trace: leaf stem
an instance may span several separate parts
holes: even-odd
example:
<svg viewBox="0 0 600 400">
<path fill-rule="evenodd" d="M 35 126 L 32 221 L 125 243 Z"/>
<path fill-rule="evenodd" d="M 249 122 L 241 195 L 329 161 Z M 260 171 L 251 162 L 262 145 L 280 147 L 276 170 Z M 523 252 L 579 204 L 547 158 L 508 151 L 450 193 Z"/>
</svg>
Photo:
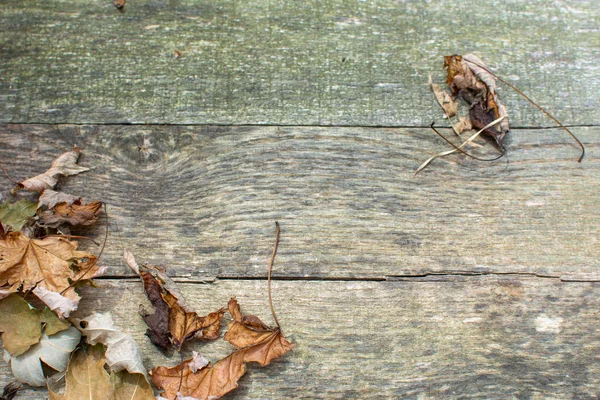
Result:
<svg viewBox="0 0 600 400">
<path fill-rule="evenodd" d="M 279 242 L 280 234 L 280 228 L 278 222 L 275 222 L 276 230 L 276 236 L 273 250 L 268 269 L 268 297 L 273 318 L 278 328 L 280 328 L 280 324 L 278 320 L 274 309 L 271 291 L 271 277 L 272 269 L 277 251 Z"/>
</svg>

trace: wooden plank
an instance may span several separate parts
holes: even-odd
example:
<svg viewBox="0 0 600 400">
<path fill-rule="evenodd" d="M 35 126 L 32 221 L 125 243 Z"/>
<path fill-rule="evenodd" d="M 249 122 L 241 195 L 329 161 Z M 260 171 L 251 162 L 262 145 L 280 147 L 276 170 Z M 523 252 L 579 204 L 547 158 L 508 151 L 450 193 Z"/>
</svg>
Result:
<svg viewBox="0 0 600 400">
<path fill-rule="evenodd" d="M 474 398 L 482 399 L 533 398 L 570 399 L 595 398 L 600 381 L 598 354 L 600 350 L 600 332 L 597 328 L 597 311 L 600 307 L 599 283 L 562 283 L 555 279 L 499 277 L 471 277 L 446 281 L 368 282 L 274 282 L 274 296 L 279 319 L 286 335 L 297 345 L 292 352 L 265 369 L 252 365 L 231 399 L 297 398 L 301 399 L 396 398 L 434 399 L 441 398 Z M 139 282 L 107 281 L 108 288 L 85 289 L 82 314 L 98 311 L 110 311 L 118 327 L 133 336 L 143 349 L 145 366 L 149 368 L 162 364 L 176 365 L 180 357 L 176 354 L 166 358 L 143 336 L 146 328 L 137 313 L 139 304 L 148 305 Z M 208 285 L 180 284 L 182 291 L 188 302 L 200 312 L 208 312 L 225 304 L 230 296 L 236 295 L 245 312 L 255 314 L 272 324 L 267 300 L 265 281 L 230 281 Z M 185 348 L 186 357 L 194 349 L 212 361 L 227 355 L 232 347 L 222 341 L 210 344 L 194 343 Z M 9 370 L 3 363 L 0 369 L 0 385 L 11 379 Z M 45 392 L 25 391 L 21 398 L 42 399 Z"/>
<path fill-rule="evenodd" d="M 0 17 L 0 121 L 18 123 L 135 123 L 426 126 L 440 114 L 426 83 L 430 71 L 441 84 L 443 55 L 474 51 L 500 74 L 518 85 L 568 124 L 598 124 L 598 71 L 600 40 L 600 11 L 595 0 L 552 3 L 542 0 L 519 2 L 479 2 L 476 6 L 460 0 L 431 3 L 388 0 L 368 1 L 350 0 L 268 1 L 264 0 L 199 2 L 194 0 L 138 0 L 127 3 L 124 13 L 116 10 L 110 0 L 4 0 Z M 501 91 L 514 127 L 553 125 L 510 89 Z M 180 60 L 173 56 L 175 49 L 184 55 Z"/>
<path fill-rule="evenodd" d="M 283 127 L 43 126 L 0 126 L 0 160 L 13 179 L 21 180 L 44 171 L 56 156 L 76 144 L 85 150 L 80 163 L 94 170 L 63 181 L 63 191 L 107 202 L 110 223 L 109 238 L 102 262 L 111 267 L 112 275 L 132 275 L 121 259 L 123 248 L 130 248 L 142 262 L 170 267 L 170 274 L 195 280 L 210 277 L 264 277 L 274 235 L 273 221 L 280 221 L 283 233 L 276 271 L 279 278 L 380 279 L 403 275 L 516 273 L 588 280 L 598 279 L 598 240 L 600 236 L 600 163 L 598 158 L 599 128 L 578 128 L 574 130 L 588 147 L 588 158 L 577 164 L 578 150 L 562 130 L 513 130 L 507 159 L 485 164 L 458 155 L 434 162 L 416 178 L 413 170 L 430 155 L 447 147 L 430 130 L 405 129 Z M 105 223 L 93 230 L 73 231 L 103 240 Z M 481 142 L 489 154 L 496 152 L 489 143 Z M 8 199 L 8 181 L 1 193 Z"/>
</svg>

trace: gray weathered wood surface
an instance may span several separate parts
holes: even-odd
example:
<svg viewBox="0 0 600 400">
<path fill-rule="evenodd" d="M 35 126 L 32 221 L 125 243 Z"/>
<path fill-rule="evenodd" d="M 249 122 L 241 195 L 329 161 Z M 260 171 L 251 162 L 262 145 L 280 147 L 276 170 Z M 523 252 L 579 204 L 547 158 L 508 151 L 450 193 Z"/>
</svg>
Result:
<svg viewBox="0 0 600 400">
<path fill-rule="evenodd" d="M 229 399 L 364 399 L 398 398 L 423 399 L 457 398 L 490 399 L 595 399 L 600 382 L 598 312 L 600 306 L 599 283 L 562 282 L 558 280 L 527 277 L 465 277 L 459 280 L 414 280 L 402 282 L 336 282 L 316 281 L 274 282 L 273 288 L 279 318 L 285 334 L 297 344 L 292 352 L 266 368 L 250 367 L 239 388 Z M 178 363 L 178 356 L 165 357 L 144 337 L 145 327 L 135 312 L 140 304 L 148 306 L 139 281 L 101 281 L 107 288 L 85 289 L 82 313 L 110 309 L 118 326 L 134 336 L 143 349 L 147 367 Z M 244 310 L 271 321 L 266 294 L 266 282 L 226 280 L 207 285 L 180 283 L 184 297 L 197 310 L 207 312 L 222 306 L 232 295 L 236 295 Z M 186 357 L 194 349 L 214 361 L 232 351 L 229 345 L 221 341 L 205 345 L 196 343 L 185 348 Z M 44 393 L 40 391 L 26 391 L 21 398 L 41 398 Z M 3 383 L 10 372 L 4 364 L 0 369 Z"/>
<path fill-rule="evenodd" d="M 513 81 L 568 124 L 598 124 L 600 81 L 598 77 L 598 50 L 600 46 L 600 8 L 595 0 L 562 1 L 487 1 L 474 4 L 459 0 L 426 2 L 386 0 L 369 1 L 347 0 L 274 1 L 268 0 L 131 0 L 121 14 L 112 5 L 112 0 L 3 0 L 0 18 L 0 122 L 93 123 L 211 123 L 228 124 L 425 126 L 438 116 L 438 110 L 426 84 L 429 71 L 441 82 L 443 55 L 475 52 L 501 75 Z M 510 90 L 502 93 L 515 126 L 548 126 L 548 121 Z M 175 49 L 184 55 L 180 60 L 174 57 Z"/>
<path fill-rule="evenodd" d="M 84 288 L 80 315 L 110 310 L 119 328 L 133 335 L 142 347 L 147 367 L 178 363 L 178 356 L 165 357 L 149 343 L 137 306 L 147 303 L 140 284 L 120 259 L 124 247 L 133 251 L 140 262 L 165 266 L 179 283 L 188 302 L 200 312 L 212 311 L 236 295 L 244 311 L 269 319 L 265 275 L 277 220 L 282 226 L 282 238 L 274 271 L 274 299 L 284 331 L 297 345 L 293 351 L 267 368 L 252 367 L 230 399 L 346 398 L 472 399 L 596 399 L 600 381 L 598 311 L 600 304 L 600 121 L 599 117 L 600 9 L 595 0 L 486 2 L 440 1 L 250 1 L 130 0 L 122 14 L 107 0 L 3 0 L 0 15 L 0 160 L 13 179 L 20 180 L 43 172 L 57 155 L 76 145 L 84 149 L 80 163 L 93 170 L 60 182 L 64 191 L 107 203 L 109 238 L 101 262 L 111 268 L 102 288 Z M 426 127 L 441 112 L 426 84 L 429 71 L 443 84 L 443 55 L 472 51 L 568 124 L 589 149 L 584 163 L 577 163 L 578 149 L 569 137 L 512 91 L 501 89 L 512 126 L 506 159 L 484 164 L 458 155 L 437 160 L 415 178 L 413 172 L 427 157 L 448 147 Z M 228 344 L 189 344 L 185 355 L 196 349 L 213 361 L 229 353 Z M 102 241 L 107 226 L 104 219 L 96 228 L 73 231 Z M 44 399 L 46 391 L 28 389 L 15 399 Z M 495 155 L 492 145 L 478 138 L 479 154 Z M 0 364 L 0 387 L 12 379 L 8 366 Z M 10 182 L 0 185 L 0 202 L 9 199 Z"/>
<path fill-rule="evenodd" d="M 441 140 L 428 129 L 277 127 L 224 127 L 20 126 L 0 126 L 0 140 L 6 144 L 0 152 L 6 169 L 17 181 L 43 172 L 56 156 L 76 144 L 85 150 L 80 162 L 94 170 L 66 180 L 63 191 L 107 202 L 110 227 L 108 244 L 102 259 L 115 276 L 132 275 L 120 258 L 125 247 L 151 263 L 169 266 L 175 275 L 201 279 L 211 277 L 263 277 L 273 238 L 273 221 L 280 221 L 284 233 L 278 260 L 284 276 L 298 278 L 373 279 L 433 273 L 524 273 L 575 279 L 600 279 L 597 260 L 600 234 L 600 164 L 598 157 L 600 134 L 599 128 L 579 128 L 574 130 L 589 147 L 586 161 L 577 164 L 578 149 L 561 129 L 513 130 L 507 159 L 485 164 L 459 155 L 436 161 L 415 178 L 414 170 L 432 153 L 446 148 Z M 486 151 L 494 153 L 492 145 L 481 141 Z M 93 232 L 101 238 L 105 224 Z"/>
</svg>

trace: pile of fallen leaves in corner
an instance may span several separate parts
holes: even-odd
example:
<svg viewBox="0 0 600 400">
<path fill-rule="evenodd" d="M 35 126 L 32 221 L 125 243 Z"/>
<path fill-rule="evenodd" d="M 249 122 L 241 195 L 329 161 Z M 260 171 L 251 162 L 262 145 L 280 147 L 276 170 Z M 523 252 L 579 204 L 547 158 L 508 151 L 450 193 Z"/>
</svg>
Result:
<svg viewBox="0 0 600 400">
<path fill-rule="evenodd" d="M 76 148 L 58 157 L 44 173 L 17 183 L 11 192 L 12 198 L 0 204 L 0 329 L 5 362 L 9 363 L 17 381 L 33 386 L 47 386 L 50 400 L 100 399 L 105 400 L 155 400 L 142 359 L 141 350 L 133 338 L 115 328 L 110 313 L 96 314 L 80 319 L 69 317 L 78 307 L 80 297 L 75 289 L 106 273 L 104 268 L 97 266 L 98 256 L 78 250 L 78 240 L 84 238 L 70 235 L 71 227 L 92 225 L 97 222 L 103 205 L 100 201 L 84 202 L 82 198 L 56 190 L 59 177 L 79 174 L 89 169 L 77 165 L 81 150 Z M 232 297 L 227 306 L 202 318 L 186 304 L 173 281 L 160 268 L 136 264 L 131 253 L 126 252 L 125 262 L 141 277 L 145 291 L 154 309 L 152 315 L 145 312 L 141 315 L 149 327 L 147 333 L 151 341 L 164 352 L 173 347 L 181 354 L 183 344 L 194 339 L 213 340 L 219 338 L 221 319 L 228 310 L 233 319 L 224 338 L 236 348 L 231 354 L 212 365 L 197 353 L 174 367 L 158 367 L 150 371 L 151 382 L 163 392 L 156 399 L 180 400 L 216 399 L 236 388 L 248 362 L 255 362 L 265 366 L 294 347 L 284 337 L 274 312 L 270 290 L 270 276 L 279 237 L 279 228 L 277 224 L 276 242 L 269 268 L 269 301 L 277 327 L 271 328 L 254 316 L 242 314 L 236 300 Z M 5 387 L 1 398 L 12 400 L 17 394 L 21 384 L 14 382 Z"/>
<path fill-rule="evenodd" d="M 97 222 L 103 205 L 100 201 L 84 202 L 81 197 L 56 190 L 59 178 L 78 174 L 89 170 L 76 164 L 82 150 L 75 148 L 58 157 L 46 172 L 18 183 L 11 191 L 12 198 L 0 204 L 0 329 L 5 361 L 10 364 L 14 376 L 18 382 L 34 386 L 48 386 L 50 399 L 79 399 L 84 398 L 125 399 L 151 398 L 153 392 L 147 381 L 139 349 L 133 338 L 113 329 L 110 315 L 96 314 L 81 321 L 68 317 L 78 308 L 80 297 L 76 290 L 79 286 L 91 283 L 91 279 L 103 275 L 106 269 L 97 265 L 97 256 L 78 249 L 80 237 L 70 235 L 70 228 L 93 225 Z M 15 398 L 20 385 L 13 383 L 4 388 L 5 398 Z M 131 397 L 128 393 L 145 392 L 147 397 Z M 102 393 L 101 397 L 89 396 L 92 390 Z M 103 368 L 107 362 L 110 367 L 110 374 Z M 107 383 L 107 387 L 96 386 L 102 382 Z M 83 336 L 88 344 L 80 344 Z M 94 382 L 93 390 L 88 382 Z M 101 328 L 97 331 L 93 330 L 94 326 Z"/>
</svg>

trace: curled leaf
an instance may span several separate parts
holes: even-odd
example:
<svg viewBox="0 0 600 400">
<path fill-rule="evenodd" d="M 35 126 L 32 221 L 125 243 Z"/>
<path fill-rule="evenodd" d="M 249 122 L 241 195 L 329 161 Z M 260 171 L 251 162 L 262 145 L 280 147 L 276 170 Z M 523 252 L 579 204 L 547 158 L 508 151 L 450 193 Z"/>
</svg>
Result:
<svg viewBox="0 0 600 400">
<path fill-rule="evenodd" d="M 50 310 L 41 311 L 33 308 L 22 298 L 15 294 L 13 294 L 1 300 L 0 301 L 0 330 L 2 332 L 2 342 L 4 349 L 14 356 L 21 355 L 38 342 L 42 336 L 43 327 L 45 326 L 45 331 L 48 335 L 52 335 L 56 333 L 69 328 L 70 324 L 59 320 Z"/>
<path fill-rule="evenodd" d="M 89 170 L 89 169 L 76 164 L 81 152 L 80 148 L 74 147 L 74 149 L 62 154 L 52 163 L 50 168 L 44 173 L 28 179 L 19 183 L 19 186 L 27 190 L 40 193 L 46 189 L 52 189 L 57 184 L 59 176 L 66 176 L 75 175 Z"/>
<path fill-rule="evenodd" d="M 70 205 L 77 201 L 82 199 L 80 197 L 52 190 L 53 189 L 45 189 L 39 197 L 37 207 L 41 208 L 45 206 L 48 210 L 54 208 L 57 204 L 61 203 L 65 203 L 68 205 Z"/>
<path fill-rule="evenodd" d="M 142 279 L 146 294 L 155 309 L 153 314 L 142 311 L 142 316 L 149 328 L 146 333 L 153 343 L 164 351 L 168 348 L 170 342 L 179 349 L 184 342 L 193 338 L 211 340 L 219 338 L 220 321 L 226 309 L 220 309 L 205 316 L 200 316 L 186 304 L 175 283 L 160 268 L 146 265 L 139 266 L 130 251 L 126 251 L 123 256 L 126 262 Z"/>
<path fill-rule="evenodd" d="M 228 330 L 224 338 L 237 348 L 245 351 L 244 362 L 257 362 L 262 366 L 268 365 L 272 359 L 279 357 L 291 350 L 294 345 L 286 340 L 279 327 L 271 328 L 267 326 L 257 317 L 249 315 L 245 316 L 241 313 L 239 305 L 233 297 L 229 302 L 228 307 L 230 313 L 234 319 L 229 325 Z"/>
<path fill-rule="evenodd" d="M 454 95 L 458 95 L 470 104 L 470 119 L 473 127 L 480 130 L 485 134 L 495 139 L 499 147 L 503 148 L 502 142 L 509 129 L 506 109 L 499 101 L 495 77 L 488 71 L 483 62 L 476 55 L 468 54 L 464 56 L 458 55 L 446 56 L 444 66 L 447 71 L 446 80 Z M 502 118 L 501 122 L 497 125 L 489 126 L 493 121 Z"/>
<path fill-rule="evenodd" d="M 12 356 L 5 350 L 4 357 L 5 361 L 10 363 L 13 374 L 17 380 L 32 386 L 43 386 L 47 383 L 43 372 L 41 361 L 53 369 L 60 372 L 65 370 L 71 353 L 79 343 L 81 333 L 73 327 L 67 329 L 49 337 L 44 333 L 40 341 L 26 352 L 18 356 Z"/>
<path fill-rule="evenodd" d="M 169 292 L 166 291 L 160 294 L 169 307 L 169 331 L 172 342 L 176 347 L 180 347 L 185 341 L 193 337 L 211 340 L 219 337 L 220 321 L 225 312 L 225 308 L 201 317 L 195 312 L 191 312 L 187 311 L 179 304 L 178 299 Z"/>
<path fill-rule="evenodd" d="M 67 298 L 63 296 L 59 293 L 50 291 L 43 287 L 37 287 L 33 289 L 33 293 L 51 310 L 57 314 L 61 318 L 65 319 L 69 317 L 71 312 L 75 311 L 78 306 L 78 301 Z"/>
<path fill-rule="evenodd" d="M 48 387 L 51 400 L 78 400 L 82 399 L 95 400 L 154 400 L 153 392 L 144 375 L 140 374 L 131 374 L 124 371 L 117 373 L 108 373 L 105 368 L 106 360 L 104 356 L 102 346 L 96 346 L 78 350 L 74 355 L 69 363 L 68 369 L 65 378 L 63 394 L 59 394 L 59 384 L 50 381 Z"/>
<path fill-rule="evenodd" d="M 86 338 L 86 342 L 91 345 L 95 345 L 99 343 L 104 344 L 107 348 L 105 355 L 107 363 L 114 372 L 118 372 L 124 369 L 131 373 L 136 373 L 145 374 L 146 371 L 143 365 L 141 351 L 133 337 L 118 330 L 115 327 L 110 312 L 103 314 L 94 314 L 84 319 L 77 320 L 78 328 Z"/>
<path fill-rule="evenodd" d="M 56 228 L 63 224 L 87 226 L 92 225 L 97 222 L 99 213 L 102 207 L 102 202 L 97 201 L 87 204 L 82 204 L 81 200 L 77 200 L 72 203 L 61 202 L 51 209 L 43 212 L 40 217 L 41 225 L 45 227 Z"/>
</svg>

